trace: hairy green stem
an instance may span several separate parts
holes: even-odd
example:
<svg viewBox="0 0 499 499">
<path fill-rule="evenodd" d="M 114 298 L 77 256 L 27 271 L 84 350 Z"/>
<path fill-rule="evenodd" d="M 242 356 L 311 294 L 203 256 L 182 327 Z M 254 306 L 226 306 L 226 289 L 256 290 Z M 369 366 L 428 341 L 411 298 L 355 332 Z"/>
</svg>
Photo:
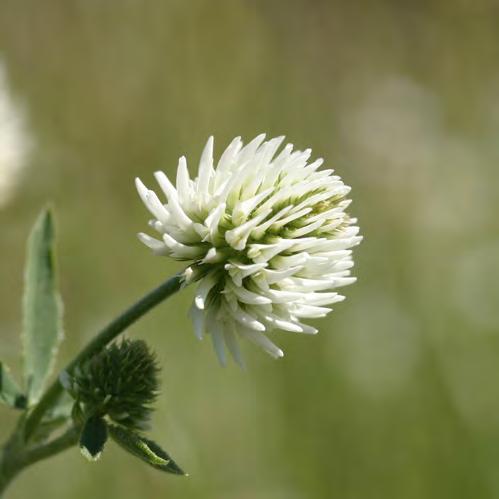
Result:
<svg viewBox="0 0 499 499">
<path fill-rule="evenodd" d="M 64 391 L 58 377 L 44 394 L 22 423 L 16 429 L 1 451 L 0 458 L 0 496 L 11 481 L 21 470 L 33 463 L 51 456 L 75 444 L 78 438 L 74 428 L 50 443 L 31 448 L 29 446 L 29 442 L 47 411 L 55 405 Z M 101 351 L 113 340 L 146 313 L 180 289 L 182 285 L 184 273 L 179 273 L 172 277 L 150 292 L 127 309 L 100 331 L 74 359 L 66 366 L 65 371 L 70 372 L 77 366 L 89 359 Z"/>
<path fill-rule="evenodd" d="M 127 309 L 120 315 L 112 321 L 93 338 L 88 344 L 67 366 L 64 370 L 71 372 L 76 366 L 92 357 L 99 352 L 127 328 L 150 310 L 180 289 L 182 282 L 182 274 L 177 274 L 163 283 Z M 64 390 L 58 378 L 48 389 L 34 408 L 26 420 L 25 433 L 26 440 L 30 438 L 37 426 L 48 409 L 54 405 Z"/>
<path fill-rule="evenodd" d="M 14 478 L 24 469 L 30 465 L 59 453 L 73 446 L 77 443 L 79 436 L 79 430 L 72 425 L 65 433 L 53 440 L 45 444 L 35 446 L 31 448 L 26 448 L 20 440 L 18 435 L 14 434 L 2 451 L 2 457 L 0 460 L 0 497 Z"/>
</svg>

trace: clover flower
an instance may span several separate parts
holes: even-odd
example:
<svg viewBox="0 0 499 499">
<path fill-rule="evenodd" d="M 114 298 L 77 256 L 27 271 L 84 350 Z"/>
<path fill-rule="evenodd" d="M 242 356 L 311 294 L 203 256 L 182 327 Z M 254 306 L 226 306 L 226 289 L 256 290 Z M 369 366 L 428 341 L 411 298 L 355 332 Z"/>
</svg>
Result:
<svg viewBox="0 0 499 499">
<path fill-rule="evenodd" d="M 259 135 L 244 147 L 240 137 L 235 138 L 225 150 L 215 166 L 213 156 L 213 137 L 209 138 L 200 159 L 198 177 L 190 179 L 185 156 L 179 159 L 175 187 L 163 172 L 157 171 L 154 175 L 166 198 L 166 204 L 137 178 L 136 183 L 139 195 L 153 217 L 149 224 L 159 235 L 159 239 L 140 232 L 139 239 L 156 254 L 191 262 L 185 273 L 187 282 L 199 281 L 190 313 L 196 334 L 201 339 L 206 332 L 211 336 L 216 354 L 222 364 L 226 364 L 226 347 L 238 363 L 243 364 L 237 338 L 245 338 L 257 344 L 276 359 L 284 354 L 267 336 L 273 329 L 314 335 L 318 330 L 302 321 L 323 317 L 330 312 L 332 305 L 345 299 L 335 289 L 355 282 L 349 273 L 353 263 L 350 249 L 361 241 L 356 223 L 345 211 L 350 202 L 346 197 L 350 190 L 331 169 L 319 170 L 324 160 L 318 159 L 309 163 L 312 150 L 294 151 L 291 143 L 278 152 L 284 136 L 265 141 L 265 135 Z"/>
</svg>

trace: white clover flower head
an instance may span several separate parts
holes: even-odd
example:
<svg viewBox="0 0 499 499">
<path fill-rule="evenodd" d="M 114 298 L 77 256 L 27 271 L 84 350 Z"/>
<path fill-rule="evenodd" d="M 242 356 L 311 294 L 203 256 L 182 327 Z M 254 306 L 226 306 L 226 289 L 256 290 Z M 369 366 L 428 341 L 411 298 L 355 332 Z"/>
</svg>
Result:
<svg viewBox="0 0 499 499">
<path fill-rule="evenodd" d="M 323 162 L 321 158 L 310 163 L 311 150 L 293 151 L 293 144 L 288 144 L 278 153 L 284 136 L 265 141 L 265 135 L 260 135 L 244 147 L 240 137 L 235 138 L 225 150 L 215 165 L 213 157 L 213 137 L 209 138 L 200 159 L 198 175 L 194 180 L 190 178 L 185 157 L 179 159 L 175 187 L 162 171 L 155 172 L 155 177 L 166 198 L 166 204 L 137 178 L 136 184 L 140 197 L 153 216 L 150 225 L 159 235 L 159 239 L 140 232 L 139 239 L 157 254 L 192 262 L 185 275 L 199 282 L 190 314 L 197 337 L 201 339 L 205 333 L 210 334 L 219 362 L 226 364 L 226 347 L 238 363 L 243 364 L 237 338 L 246 338 L 257 344 L 276 359 L 284 354 L 267 336 L 272 330 L 280 330 L 298 333 L 315 334 L 317 329 L 304 323 L 303 319 L 324 317 L 331 310 L 330 306 L 345 299 L 334 290 L 356 281 L 349 273 L 353 263 L 350 249 L 361 241 L 356 221 L 344 211 L 351 202 L 346 198 L 350 190 L 332 170 L 318 170 Z"/>
</svg>

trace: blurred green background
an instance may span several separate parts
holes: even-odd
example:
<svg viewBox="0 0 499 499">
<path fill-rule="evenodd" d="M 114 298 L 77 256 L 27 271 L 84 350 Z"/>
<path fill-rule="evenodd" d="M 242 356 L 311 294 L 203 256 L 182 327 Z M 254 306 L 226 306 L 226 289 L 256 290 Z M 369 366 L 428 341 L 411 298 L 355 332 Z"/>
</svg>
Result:
<svg viewBox="0 0 499 499">
<path fill-rule="evenodd" d="M 134 189 L 133 178 L 139 175 L 152 186 L 152 172 L 160 167 L 172 175 L 182 153 L 195 165 L 207 136 L 215 135 L 217 155 L 236 134 L 248 140 L 259 133 L 283 134 L 299 148 L 311 147 L 353 187 L 351 212 L 358 217 L 365 240 L 356 252 L 358 283 L 345 290 L 348 300 L 319 325 L 322 332 L 314 338 L 282 333 L 275 339 L 287 355 L 277 362 L 250 345 L 244 345 L 249 369 L 219 368 L 209 341 L 196 342 L 186 314 L 193 290 L 179 294 L 135 325 L 129 333 L 150 341 L 164 365 L 163 386 L 152 433 L 192 476 L 180 478 L 155 472 L 110 444 L 99 464 L 88 464 L 75 449 L 30 469 L 11 487 L 9 498 L 77 498 L 327 499 L 418 499 L 499 498 L 499 5 L 494 1 L 240 1 L 161 0 L 73 1 L 0 0 L 0 56 L 6 67 L 12 95 L 23 108 L 35 146 L 11 200 L 0 208 L 0 357 L 18 372 L 20 305 L 25 239 L 39 209 L 50 199 L 57 206 L 59 253 L 67 338 L 59 360 L 60 367 L 107 320 L 181 266 L 153 255 L 136 240 L 135 233 L 144 229 L 148 217 Z M 4 438 L 15 420 L 12 413 L 0 409 L 0 437 Z"/>
</svg>

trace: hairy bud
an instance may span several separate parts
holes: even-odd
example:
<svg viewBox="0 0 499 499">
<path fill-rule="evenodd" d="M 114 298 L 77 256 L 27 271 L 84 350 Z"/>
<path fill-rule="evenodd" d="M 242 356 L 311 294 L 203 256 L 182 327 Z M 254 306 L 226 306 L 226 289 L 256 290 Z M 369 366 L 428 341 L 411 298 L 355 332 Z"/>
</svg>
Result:
<svg viewBox="0 0 499 499">
<path fill-rule="evenodd" d="M 68 391 L 74 398 L 76 402 L 74 414 L 78 414 L 85 420 L 92 417 L 102 417 L 106 416 L 115 422 L 126 427 L 139 430 L 147 428 L 152 410 L 151 405 L 157 397 L 159 385 L 158 377 L 159 369 L 154 355 L 144 341 L 126 339 L 118 343 L 114 343 L 74 371 L 71 375 L 67 375 L 61 380 Z"/>
</svg>

